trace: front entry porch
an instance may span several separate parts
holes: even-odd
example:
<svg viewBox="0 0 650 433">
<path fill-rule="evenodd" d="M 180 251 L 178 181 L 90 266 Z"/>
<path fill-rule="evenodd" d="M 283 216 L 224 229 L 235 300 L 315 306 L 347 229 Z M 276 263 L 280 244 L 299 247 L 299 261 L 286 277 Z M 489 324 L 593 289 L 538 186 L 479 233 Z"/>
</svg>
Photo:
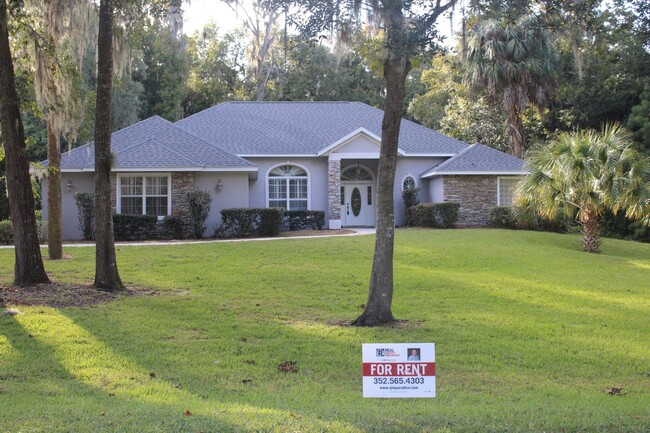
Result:
<svg viewBox="0 0 650 433">
<path fill-rule="evenodd" d="M 376 184 L 375 175 L 372 166 L 376 169 L 377 161 L 365 161 L 361 165 L 358 160 L 329 160 L 329 223 L 330 229 L 346 227 L 375 227 L 376 209 Z"/>
</svg>

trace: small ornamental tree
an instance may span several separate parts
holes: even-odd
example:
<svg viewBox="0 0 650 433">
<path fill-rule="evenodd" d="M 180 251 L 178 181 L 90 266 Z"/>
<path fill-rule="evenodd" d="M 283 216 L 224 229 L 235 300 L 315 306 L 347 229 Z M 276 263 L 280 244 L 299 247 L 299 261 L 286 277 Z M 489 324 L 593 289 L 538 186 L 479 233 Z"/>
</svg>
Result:
<svg viewBox="0 0 650 433">
<path fill-rule="evenodd" d="M 75 198 L 78 209 L 79 227 L 82 231 L 84 241 L 85 240 L 94 240 L 95 209 L 94 194 L 89 192 L 80 192 L 75 194 Z"/>
<path fill-rule="evenodd" d="M 209 193 L 205 190 L 194 189 L 187 191 L 186 198 L 190 213 L 190 221 L 193 234 L 198 239 L 202 238 L 206 229 L 205 221 L 206 222 L 210 209 L 211 202 L 212 200 Z"/>
<path fill-rule="evenodd" d="M 643 224 L 650 225 L 650 160 L 639 155 L 632 145 L 630 134 L 618 125 L 609 125 L 604 127 L 601 133 L 591 130 L 564 133 L 551 143 L 532 151 L 527 159 L 530 173 L 517 187 L 517 201 L 522 210 L 520 218 L 537 214 L 547 219 L 557 220 L 562 216 L 575 215 L 583 230 L 583 252 L 600 253 L 600 223 L 602 215 L 608 210 L 615 214 L 622 212 L 630 219 L 641 220 Z"/>
</svg>

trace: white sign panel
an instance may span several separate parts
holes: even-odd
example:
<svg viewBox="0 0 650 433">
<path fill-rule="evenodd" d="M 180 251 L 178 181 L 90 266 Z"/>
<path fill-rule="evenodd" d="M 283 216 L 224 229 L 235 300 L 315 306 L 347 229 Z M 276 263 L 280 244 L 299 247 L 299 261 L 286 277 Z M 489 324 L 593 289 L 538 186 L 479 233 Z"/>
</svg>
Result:
<svg viewBox="0 0 650 433">
<path fill-rule="evenodd" d="M 363 398 L 428 398 L 435 397 L 435 343 L 383 343 L 381 344 L 363 344 L 362 349 L 363 375 Z"/>
</svg>

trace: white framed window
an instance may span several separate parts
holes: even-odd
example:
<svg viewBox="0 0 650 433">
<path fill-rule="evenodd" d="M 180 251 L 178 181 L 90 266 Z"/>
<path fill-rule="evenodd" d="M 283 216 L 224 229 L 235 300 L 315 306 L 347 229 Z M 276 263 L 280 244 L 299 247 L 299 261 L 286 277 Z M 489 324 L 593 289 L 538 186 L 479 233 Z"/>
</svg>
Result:
<svg viewBox="0 0 650 433">
<path fill-rule="evenodd" d="M 309 197 L 309 176 L 307 171 L 302 167 L 292 164 L 282 164 L 271 169 L 268 174 L 267 182 L 268 186 L 267 191 L 267 201 L 268 207 L 279 207 L 288 210 L 307 210 L 310 208 Z"/>
<path fill-rule="evenodd" d="M 417 183 L 415 179 L 412 175 L 408 174 L 410 175 L 405 176 L 402 181 L 402 191 L 408 190 L 412 190 L 417 189 Z"/>
<path fill-rule="evenodd" d="M 502 206 L 511 207 L 514 202 L 516 186 L 521 179 L 521 177 L 497 177 L 497 205 Z"/>
<path fill-rule="evenodd" d="M 346 167 L 342 169 L 340 176 L 340 181 L 373 181 L 374 179 L 372 172 L 366 167 L 362 165 L 358 164 L 351 164 Z"/>
<path fill-rule="evenodd" d="M 171 214 L 171 176 L 168 174 L 151 173 L 153 174 L 118 174 L 117 179 L 117 195 L 116 212 L 119 214 L 136 215 L 149 215 L 161 218 Z"/>
</svg>

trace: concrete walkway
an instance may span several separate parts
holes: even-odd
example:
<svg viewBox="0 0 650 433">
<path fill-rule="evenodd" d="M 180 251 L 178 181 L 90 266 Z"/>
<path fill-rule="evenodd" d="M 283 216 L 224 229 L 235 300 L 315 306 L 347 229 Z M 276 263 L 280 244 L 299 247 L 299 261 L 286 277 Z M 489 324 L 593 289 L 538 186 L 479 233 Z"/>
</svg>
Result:
<svg viewBox="0 0 650 433">
<path fill-rule="evenodd" d="M 316 236 L 302 236 L 280 237 L 258 238 L 222 239 L 213 239 L 182 241 L 156 241 L 126 242 L 116 242 L 115 246 L 154 246 L 177 245 L 202 244 L 210 243 L 233 242 L 268 241 L 274 241 L 296 239 L 312 239 L 338 237 L 368 235 L 375 234 L 375 228 L 353 228 L 353 233 L 343 234 L 331 234 Z M 63 245 L 64 248 L 89 247 L 96 245 L 93 243 L 68 243 Z M 5 249 L 14 248 L 14 245 L 2 245 L 0 249 Z M 40 248 L 47 248 L 46 244 Z M 336 230 L 331 231 L 336 233 Z"/>
</svg>

